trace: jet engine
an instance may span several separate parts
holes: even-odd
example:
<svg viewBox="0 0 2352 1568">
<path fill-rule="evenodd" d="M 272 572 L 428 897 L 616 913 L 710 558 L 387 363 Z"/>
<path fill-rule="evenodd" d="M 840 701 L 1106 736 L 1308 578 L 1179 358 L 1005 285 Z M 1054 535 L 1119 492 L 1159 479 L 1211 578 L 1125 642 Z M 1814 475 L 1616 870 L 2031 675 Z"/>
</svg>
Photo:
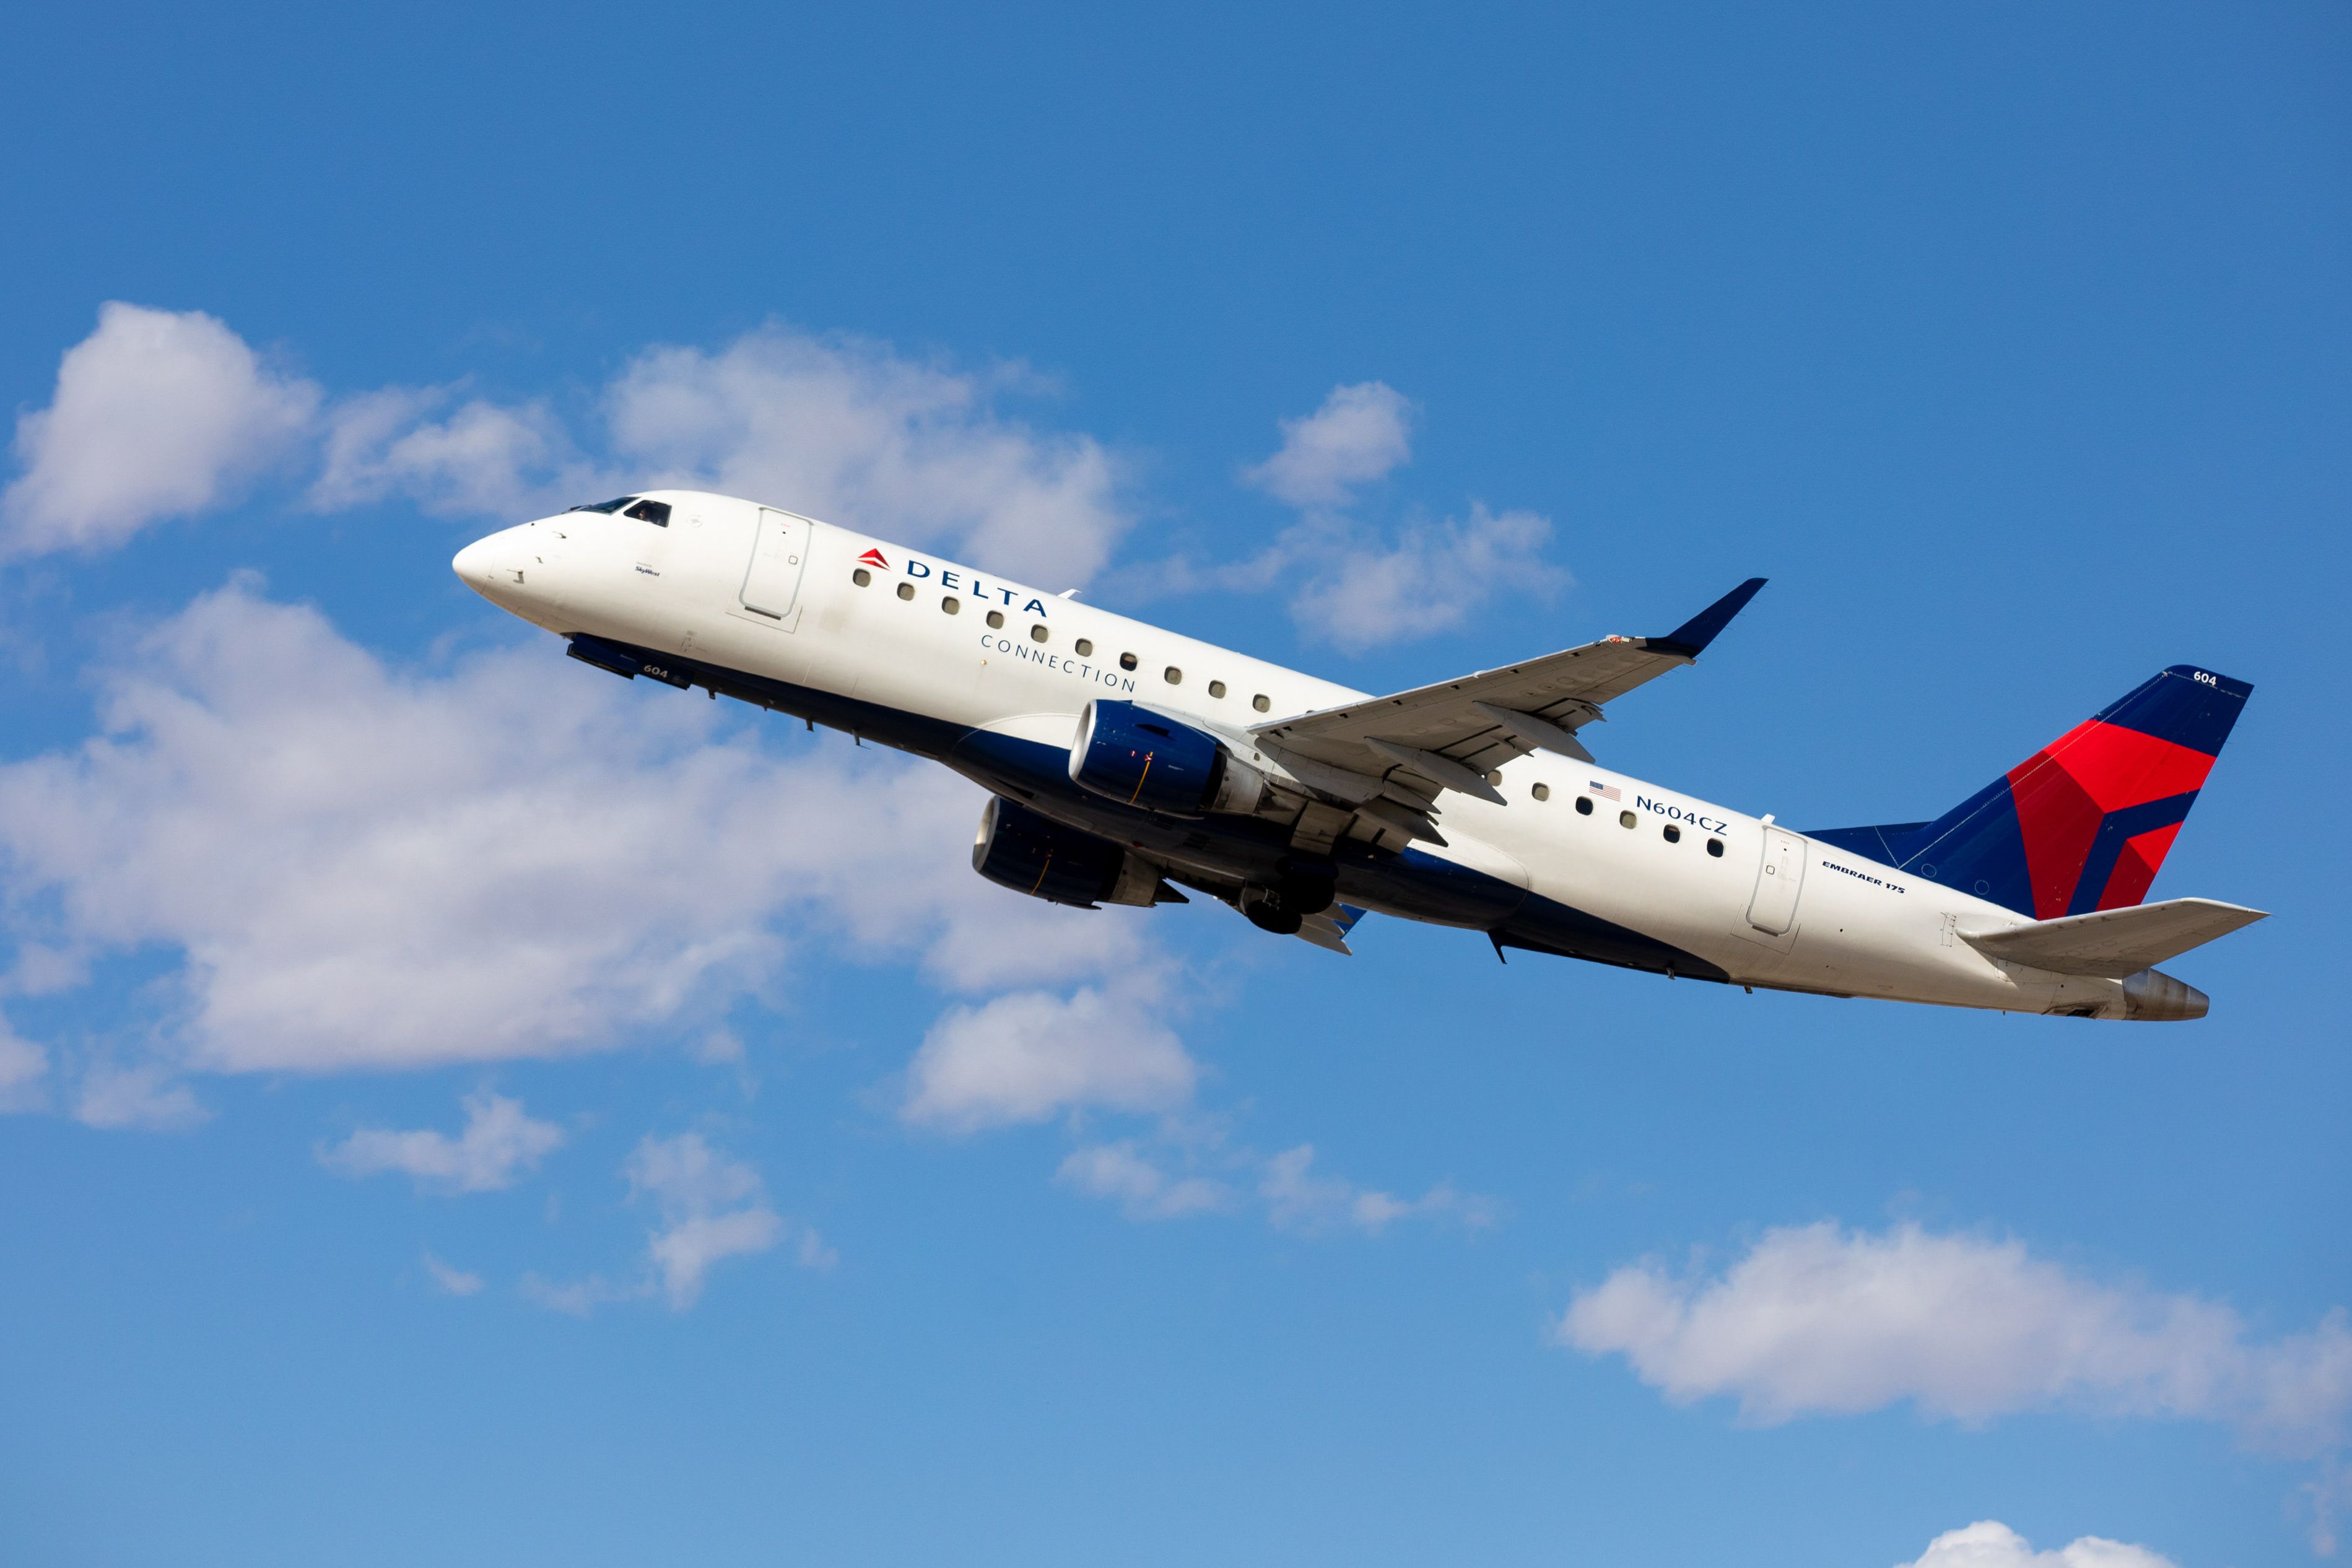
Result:
<svg viewBox="0 0 2352 1568">
<path fill-rule="evenodd" d="M 1182 816 L 1218 812 L 1249 815 L 1265 800 L 1270 787 L 1263 773 L 1234 757 L 1215 737 L 1135 703 L 1118 700 L 1095 700 L 1085 708 L 1070 753 L 1067 776 L 1081 787 L 1127 805 Z"/>
<path fill-rule="evenodd" d="M 1067 826 L 1005 797 L 992 797 L 983 813 L 971 854 L 974 869 L 986 879 L 1014 890 L 1056 903 L 1093 909 L 1102 902 L 1147 906 L 1158 902 L 1183 902 L 1183 895 L 1161 882 L 1159 868 L 1108 840 Z"/>
</svg>

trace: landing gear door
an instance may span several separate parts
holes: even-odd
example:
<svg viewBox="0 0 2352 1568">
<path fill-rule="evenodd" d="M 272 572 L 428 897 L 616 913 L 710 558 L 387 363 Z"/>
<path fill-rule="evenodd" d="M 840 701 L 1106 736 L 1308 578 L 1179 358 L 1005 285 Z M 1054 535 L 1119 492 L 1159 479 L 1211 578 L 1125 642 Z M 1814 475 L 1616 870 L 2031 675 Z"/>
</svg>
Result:
<svg viewBox="0 0 2352 1568">
<path fill-rule="evenodd" d="M 744 610 L 789 630 L 793 629 L 799 585 L 804 571 L 812 527 L 805 520 L 765 507 L 759 509 L 757 530 L 739 598 Z"/>
<path fill-rule="evenodd" d="M 1804 841 L 1800 836 L 1774 826 L 1763 827 L 1763 853 L 1748 917 L 1749 924 L 1759 931 L 1777 936 L 1790 931 L 1794 922 L 1805 866 Z"/>
</svg>

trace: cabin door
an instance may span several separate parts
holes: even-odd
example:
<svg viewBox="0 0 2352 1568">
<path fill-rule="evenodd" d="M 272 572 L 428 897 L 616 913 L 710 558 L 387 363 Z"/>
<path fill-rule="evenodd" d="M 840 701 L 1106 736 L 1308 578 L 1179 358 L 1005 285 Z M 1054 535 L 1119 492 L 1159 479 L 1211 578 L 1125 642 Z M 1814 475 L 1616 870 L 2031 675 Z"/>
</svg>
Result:
<svg viewBox="0 0 2352 1568">
<path fill-rule="evenodd" d="M 811 527 L 804 520 L 765 507 L 759 509 L 757 531 L 740 596 L 744 610 L 788 626 L 804 568 Z"/>
<path fill-rule="evenodd" d="M 1782 828 L 1768 826 L 1762 829 L 1764 843 L 1762 859 L 1747 919 L 1759 931 L 1778 936 L 1789 931 L 1794 921 L 1805 865 L 1804 840 L 1799 836 Z"/>
</svg>

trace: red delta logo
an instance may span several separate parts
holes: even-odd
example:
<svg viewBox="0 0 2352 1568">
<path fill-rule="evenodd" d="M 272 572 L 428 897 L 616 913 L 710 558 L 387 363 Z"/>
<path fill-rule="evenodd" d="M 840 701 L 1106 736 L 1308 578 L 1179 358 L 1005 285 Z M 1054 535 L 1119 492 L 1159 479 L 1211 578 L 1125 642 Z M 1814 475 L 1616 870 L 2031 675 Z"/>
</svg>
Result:
<svg viewBox="0 0 2352 1568">
<path fill-rule="evenodd" d="M 862 563 L 883 569 L 887 571 L 887 562 L 878 549 L 870 548 L 856 559 Z"/>
</svg>

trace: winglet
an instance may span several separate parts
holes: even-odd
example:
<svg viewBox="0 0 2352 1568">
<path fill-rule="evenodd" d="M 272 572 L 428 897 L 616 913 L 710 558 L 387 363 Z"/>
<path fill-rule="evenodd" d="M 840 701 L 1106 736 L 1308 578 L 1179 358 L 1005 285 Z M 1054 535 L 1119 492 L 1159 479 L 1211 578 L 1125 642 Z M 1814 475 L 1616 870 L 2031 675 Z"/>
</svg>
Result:
<svg viewBox="0 0 2352 1568">
<path fill-rule="evenodd" d="M 1643 639 L 1648 650 L 1696 658 L 1766 584 L 1766 578 L 1755 577 L 1746 581 L 1665 637 Z"/>
</svg>

